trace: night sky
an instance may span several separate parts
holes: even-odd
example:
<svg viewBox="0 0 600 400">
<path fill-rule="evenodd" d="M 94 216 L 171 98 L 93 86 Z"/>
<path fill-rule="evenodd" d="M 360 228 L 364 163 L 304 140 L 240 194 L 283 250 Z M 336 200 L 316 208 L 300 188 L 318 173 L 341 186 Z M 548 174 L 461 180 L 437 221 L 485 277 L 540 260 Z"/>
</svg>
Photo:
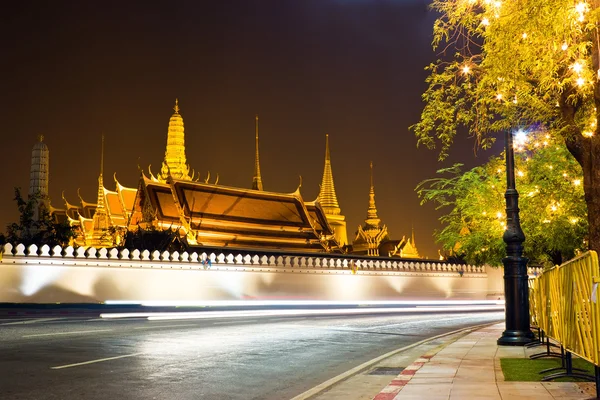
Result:
<svg viewBox="0 0 600 400">
<path fill-rule="evenodd" d="M 413 223 L 420 255 L 436 258 L 438 248 L 432 236 L 440 215 L 432 205 L 420 206 L 414 187 L 422 180 L 434 176 L 436 170 L 460 160 L 470 166 L 483 162 L 490 154 L 474 153 L 472 140 L 460 139 L 445 162 L 437 162 L 437 152 L 417 147 L 415 137 L 407 128 L 419 119 L 426 74 L 423 68 L 436 57 L 430 46 L 433 15 L 426 0 L 313 0 L 61 1 L 12 2 L 4 6 L 0 18 L 1 61 L 0 104 L 2 140 L 0 210 L 0 227 L 18 218 L 12 187 L 28 188 L 31 148 L 42 133 L 50 150 L 50 194 L 55 207 L 62 207 L 61 191 L 71 203 L 78 203 L 77 188 L 85 201 L 96 202 L 101 135 L 105 135 L 105 186 L 114 190 L 113 172 L 124 186 L 136 187 L 139 176 L 137 164 L 158 172 L 164 155 L 169 117 L 177 97 L 185 125 L 187 157 L 191 167 L 213 177 L 218 173 L 220 185 L 251 187 L 254 158 L 254 114 L 259 114 L 261 169 L 265 190 L 292 193 L 303 176 L 302 196 L 309 202 L 317 196 L 323 170 L 325 133 L 330 135 L 332 165 L 338 200 L 348 223 L 349 240 L 367 215 L 369 183 L 369 161 L 373 160 L 376 201 L 380 217 L 395 240 L 409 234 Z"/>
</svg>

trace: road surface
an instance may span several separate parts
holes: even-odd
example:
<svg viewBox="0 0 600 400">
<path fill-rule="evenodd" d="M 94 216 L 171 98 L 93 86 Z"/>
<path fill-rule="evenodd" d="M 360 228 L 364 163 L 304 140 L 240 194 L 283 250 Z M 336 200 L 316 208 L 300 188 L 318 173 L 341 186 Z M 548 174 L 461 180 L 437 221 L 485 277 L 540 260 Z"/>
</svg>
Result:
<svg viewBox="0 0 600 400">
<path fill-rule="evenodd" d="M 503 320 L 503 312 L 489 312 L 404 314 L 361 316 L 343 316 L 253 317 L 148 321 L 144 318 L 106 319 L 94 317 L 60 317 L 0 319 L 0 398 L 4 400 L 61 399 L 141 399 L 245 399 L 278 400 L 289 399 L 364 362 L 393 350 L 427 338 L 464 327 Z"/>
</svg>

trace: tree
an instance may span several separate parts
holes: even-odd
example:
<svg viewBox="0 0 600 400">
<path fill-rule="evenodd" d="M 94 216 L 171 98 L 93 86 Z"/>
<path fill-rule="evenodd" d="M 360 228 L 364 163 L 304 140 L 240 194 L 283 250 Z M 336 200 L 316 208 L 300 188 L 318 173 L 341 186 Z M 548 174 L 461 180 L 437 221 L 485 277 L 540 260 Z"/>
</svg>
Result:
<svg viewBox="0 0 600 400">
<path fill-rule="evenodd" d="M 555 143 L 543 133 L 537 137 L 521 138 L 515 158 L 517 183 L 522 195 L 521 202 L 522 227 L 525 234 L 525 256 L 529 258 L 531 264 L 559 264 L 573 256 L 586 246 L 585 239 L 588 229 L 580 166 L 562 143 Z M 462 173 L 460 164 L 437 172 L 446 176 L 422 181 L 416 189 L 423 202 L 434 202 L 437 209 L 444 209 L 448 212 L 440 218 L 445 227 L 434 234 L 447 253 L 464 257 L 469 263 L 500 265 L 505 254 L 505 245 L 501 236 L 506 226 L 504 196 L 506 188 L 505 169 L 503 157 L 492 157 L 486 164 Z"/>
<path fill-rule="evenodd" d="M 423 95 L 425 105 L 419 122 L 412 126 L 419 143 L 431 148 L 441 144 L 440 158 L 445 158 L 458 130 L 463 130 L 476 139 L 477 145 L 486 148 L 492 145 L 496 133 L 517 128 L 541 127 L 553 137 L 560 138 L 581 167 L 589 227 L 589 248 L 600 251 L 600 162 L 600 132 L 597 122 L 600 111 L 600 33 L 599 29 L 600 13 L 598 1 L 544 0 L 495 1 L 491 0 L 434 0 L 431 7 L 440 14 L 434 25 L 433 47 L 440 50 L 440 59 L 429 66 L 428 88 Z"/>
<path fill-rule="evenodd" d="M 39 206 L 41 199 L 39 194 L 31 195 L 25 201 L 19 188 L 15 188 L 15 199 L 20 216 L 18 223 L 12 223 L 7 226 L 7 234 L 5 241 L 15 245 L 21 243 L 27 246 L 31 244 L 42 245 L 46 244 L 52 247 L 56 245 L 66 246 L 74 236 L 73 228 L 66 222 L 61 223 L 54 221 L 48 210 L 43 205 L 39 210 L 39 217 L 35 219 L 35 210 Z"/>
<path fill-rule="evenodd" d="M 157 250 L 161 252 L 166 251 L 176 251 L 180 252 L 185 251 L 186 245 L 185 236 L 181 235 L 178 229 L 169 229 L 161 230 L 151 226 L 147 228 L 143 228 L 139 226 L 134 230 L 129 230 L 125 233 L 123 247 L 130 250 L 139 249 L 149 250 L 150 252 Z"/>
</svg>

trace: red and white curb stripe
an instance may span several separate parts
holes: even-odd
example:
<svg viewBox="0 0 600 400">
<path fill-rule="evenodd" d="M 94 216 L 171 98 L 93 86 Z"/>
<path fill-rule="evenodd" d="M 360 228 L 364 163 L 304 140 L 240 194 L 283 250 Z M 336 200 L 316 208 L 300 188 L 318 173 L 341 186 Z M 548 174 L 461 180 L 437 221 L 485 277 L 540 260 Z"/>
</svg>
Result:
<svg viewBox="0 0 600 400">
<path fill-rule="evenodd" d="M 392 400 L 412 378 L 418 370 L 432 358 L 434 354 L 428 354 L 420 357 L 407 367 L 395 378 L 377 395 L 372 400 Z"/>
</svg>

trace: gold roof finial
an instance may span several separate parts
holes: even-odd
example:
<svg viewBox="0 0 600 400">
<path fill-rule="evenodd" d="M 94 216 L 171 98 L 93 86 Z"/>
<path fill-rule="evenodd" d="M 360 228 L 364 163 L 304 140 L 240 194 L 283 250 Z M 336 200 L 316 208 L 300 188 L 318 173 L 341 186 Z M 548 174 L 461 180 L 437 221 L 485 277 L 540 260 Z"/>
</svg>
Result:
<svg viewBox="0 0 600 400">
<path fill-rule="evenodd" d="M 104 134 L 102 134 L 101 137 L 101 158 L 100 173 L 101 177 L 103 174 L 104 156 Z"/>
<path fill-rule="evenodd" d="M 326 214 L 335 215 L 341 215 L 341 210 L 337 198 L 333 179 L 330 155 L 329 138 L 327 133 L 326 135 L 325 163 L 320 192 L 319 191 L 318 199 Z"/>
<path fill-rule="evenodd" d="M 257 113 L 255 116 L 255 157 L 254 174 L 253 178 L 252 189 L 262 191 L 263 189 L 262 177 L 261 177 L 259 157 L 259 140 L 258 121 L 259 119 Z"/>
<path fill-rule="evenodd" d="M 173 109 L 174 109 L 175 113 L 179 113 L 180 108 L 179 108 L 178 104 L 178 100 L 176 97 L 175 105 Z"/>
<path fill-rule="evenodd" d="M 373 163 L 371 160 L 370 165 L 370 186 L 373 188 L 374 187 L 373 182 Z"/>
<path fill-rule="evenodd" d="M 45 135 L 42 134 L 38 135 L 38 138 L 39 142 L 43 142 L 44 138 L 44 136 Z"/>
</svg>

